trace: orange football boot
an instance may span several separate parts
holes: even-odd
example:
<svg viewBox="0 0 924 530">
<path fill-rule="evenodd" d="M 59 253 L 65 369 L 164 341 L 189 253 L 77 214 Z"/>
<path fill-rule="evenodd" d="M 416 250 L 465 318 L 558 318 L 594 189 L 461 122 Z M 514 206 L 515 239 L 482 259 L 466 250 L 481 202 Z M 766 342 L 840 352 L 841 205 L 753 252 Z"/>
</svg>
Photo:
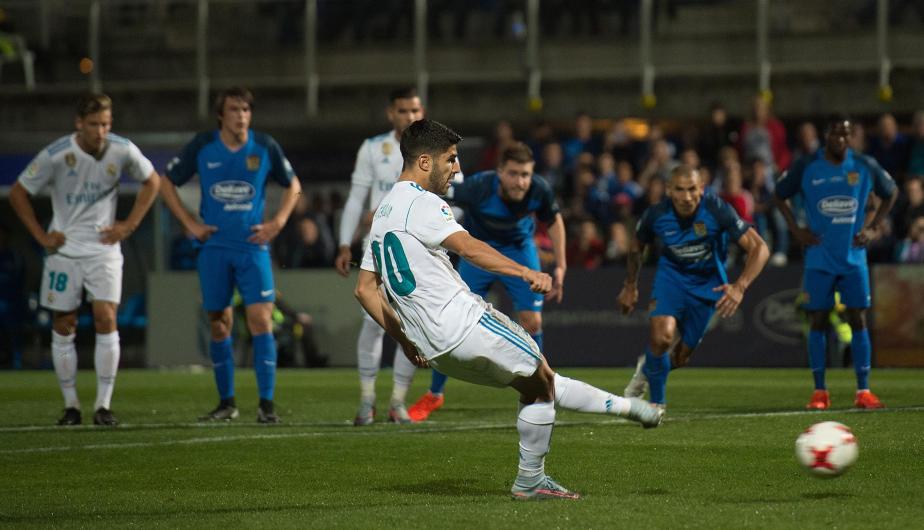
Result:
<svg viewBox="0 0 924 530">
<path fill-rule="evenodd" d="M 885 408 L 885 405 L 880 401 L 878 397 L 869 390 L 861 390 L 856 393 L 855 407 L 863 409 L 878 409 Z"/>
<path fill-rule="evenodd" d="M 810 402 L 806 405 L 806 409 L 813 410 L 824 410 L 830 408 L 830 397 L 828 391 L 816 389 L 813 393 Z"/>
<path fill-rule="evenodd" d="M 408 409 L 408 413 L 412 421 L 417 422 L 425 421 L 431 413 L 443 406 L 445 399 L 443 394 L 435 395 L 429 391 L 424 395 Z"/>
</svg>

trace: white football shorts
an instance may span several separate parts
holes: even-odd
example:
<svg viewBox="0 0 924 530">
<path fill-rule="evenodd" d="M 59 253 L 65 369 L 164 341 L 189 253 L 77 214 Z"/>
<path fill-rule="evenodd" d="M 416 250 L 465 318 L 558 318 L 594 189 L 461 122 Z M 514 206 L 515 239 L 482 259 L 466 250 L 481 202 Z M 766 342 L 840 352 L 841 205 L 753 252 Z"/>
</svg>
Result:
<svg viewBox="0 0 924 530">
<path fill-rule="evenodd" d="M 97 256 L 81 258 L 70 258 L 55 254 L 47 256 L 45 260 L 40 295 L 40 302 L 42 306 L 55 311 L 67 312 L 75 310 L 80 306 L 84 289 L 86 290 L 88 301 L 106 301 L 119 304 L 121 300 L 123 265 L 124 259 L 121 253 L 114 252 Z"/>
<path fill-rule="evenodd" d="M 512 321 L 505 315 L 489 306 L 473 330 L 456 348 L 429 360 L 431 366 L 447 376 L 477 384 L 498 387 L 505 387 L 517 377 L 529 377 L 538 369 L 542 362 L 542 356 L 536 343 L 522 327 Z"/>
</svg>

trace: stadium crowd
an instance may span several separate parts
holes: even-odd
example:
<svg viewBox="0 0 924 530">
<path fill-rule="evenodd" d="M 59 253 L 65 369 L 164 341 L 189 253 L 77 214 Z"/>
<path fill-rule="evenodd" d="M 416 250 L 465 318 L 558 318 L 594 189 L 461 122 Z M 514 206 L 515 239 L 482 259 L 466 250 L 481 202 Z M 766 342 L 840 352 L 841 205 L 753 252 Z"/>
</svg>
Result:
<svg viewBox="0 0 924 530">
<path fill-rule="evenodd" d="M 775 117 L 765 99 L 754 97 L 748 115 L 738 120 L 720 103 L 712 104 L 706 119 L 699 123 L 649 122 L 632 119 L 598 119 L 581 112 L 569 129 L 557 129 L 547 122 L 535 123 L 528 131 L 518 132 L 510 121 L 500 120 L 476 160 L 462 160 L 467 174 L 497 167 L 497 154 L 513 141 L 526 141 L 537 159 L 536 170 L 554 188 L 568 228 L 568 266 L 589 269 L 622 263 L 638 217 L 649 205 L 659 202 L 665 194 L 665 180 L 674 166 L 683 163 L 700 168 L 710 190 L 732 205 L 741 217 L 755 226 L 772 250 L 771 266 L 782 266 L 801 257 L 801 250 L 790 238 L 784 221 L 772 202 L 774 184 L 795 160 L 818 151 L 823 133 L 812 120 L 794 121 L 788 127 Z M 869 251 L 870 262 L 924 262 L 924 110 L 915 114 L 912 123 L 900 124 L 892 114 L 882 114 L 873 124 L 855 121 L 851 148 L 872 156 L 892 175 L 900 189 L 899 200 Z M 332 266 L 335 249 L 334 236 L 344 200 L 340 193 L 306 192 L 274 247 L 277 265 L 287 268 Z M 536 236 L 542 259 L 551 260 L 551 242 L 542 226 Z M 362 231 L 357 229 L 353 255 L 359 257 Z"/>
</svg>

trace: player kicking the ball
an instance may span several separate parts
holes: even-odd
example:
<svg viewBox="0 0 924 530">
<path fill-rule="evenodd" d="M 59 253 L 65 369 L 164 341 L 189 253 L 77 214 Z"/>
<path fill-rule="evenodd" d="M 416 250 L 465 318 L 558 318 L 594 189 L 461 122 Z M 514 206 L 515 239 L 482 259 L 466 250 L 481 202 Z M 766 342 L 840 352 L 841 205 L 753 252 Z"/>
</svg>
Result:
<svg viewBox="0 0 924 530">
<path fill-rule="evenodd" d="M 440 123 L 424 119 L 411 124 L 402 134 L 400 147 L 405 165 L 397 183 L 381 202 L 374 215 L 369 242 L 363 258 L 355 294 L 368 314 L 402 346 L 405 354 L 417 367 L 431 366 L 449 376 L 477 384 L 498 387 L 511 386 L 521 394 L 517 425 L 519 436 L 519 472 L 510 492 L 516 500 L 577 499 L 581 496 L 561 486 L 544 473 L 544 459 L 549 450 L 556 405 L 566 409 L 624 416 L 649 428 L 661 424 L 662 411 L 639 399 L 626 399 L 555 373 L 547 364 L 533 339 L 519 326 L 471 292 L 450 264 L 446 248 L 487 271 L 522 278 L 535 292 L 549 292 L 553 286 L 551 277 L 510 260 L 471 235 L 456 222 L 449 206 L 438 196 L 446 193 L 453 174 L 459 171 L 456 145 L 462 137 Z"/>
</svg>

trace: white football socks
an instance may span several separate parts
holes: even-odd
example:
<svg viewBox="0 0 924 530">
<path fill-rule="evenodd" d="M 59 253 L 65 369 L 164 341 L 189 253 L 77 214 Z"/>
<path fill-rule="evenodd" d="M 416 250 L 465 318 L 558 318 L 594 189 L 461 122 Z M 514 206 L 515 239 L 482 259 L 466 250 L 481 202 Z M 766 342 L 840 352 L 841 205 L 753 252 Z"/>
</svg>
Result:
<svg viewBox="0 0 924 530">
<path fill-rule="evenodd" d="M 80 404 L 77 396 L 76 385 L 77 363 L 77 353 L 74 343 L 76 334 L 61 335 L 52 330 L 52 342 L 51 347 L 53 363 L 65 403 L 65 408 L 80 408 Z"/>
<path fill-rule="evenodd" d="M 381 360 L 382 348 L 382 339 L 385 331 L 371 318 L 364 318 L 357 342 L 357 358 L 360 381 L 361 399 L 368 402 L 375 402 L 375 383 Z"/>
<path fill-rule="evenodd" d="M 399 345 L 396 349 L 395 354 L 393 372 L 393 388 L 391 398 L 391 404 L 401 404 L 405 403 L 408 390 L 413 380 L 416 368 L 407 358 L 403 352 L 403 348 Z"/>
<path fill-rule="evenodd" d="M 107 334 L 96 334 L 95 353 L 95 369 L 97 377 L 97 396 L 94 411 L 102 408 L 109 409 L 120 358 L 120 344 L 118 330 Z"/>
<path fill-rule="evenodd" d="M 517 421 L 517 428 L 520 437 L 518 474 L 515 484 L 523 488 L 531 488 L 537 486 L 544 477 L 544 459 L 550 448 L 550 441 L 555 418 L 554 402 L 547 402 L 521 406 Z"/>
<path fill-rule="evenodd" d="M 582 412 L 604 414 L 612 414 L 620 416 L 627 416 L 630 408 L 630 403 L 628 399 L 606 392 L 583 382 L 562 376 L 556 373 L 554 378 L 555 394 L 555 403 L 566 409 Z"/>
</svg>

